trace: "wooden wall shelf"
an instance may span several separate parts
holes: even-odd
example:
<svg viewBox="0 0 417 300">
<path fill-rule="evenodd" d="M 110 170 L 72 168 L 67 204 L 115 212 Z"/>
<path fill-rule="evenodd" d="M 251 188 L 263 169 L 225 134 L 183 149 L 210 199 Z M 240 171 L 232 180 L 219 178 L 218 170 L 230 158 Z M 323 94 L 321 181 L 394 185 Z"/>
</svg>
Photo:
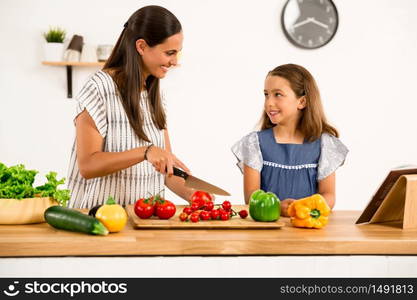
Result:
<svg viewBox="0 0 417 300">
<path fill-rule="evenodd" d="M 43 66 L 44 65 L 57 66 L 65 66 L 67 71 L 67 98 L 72 98 L 72 68 L 73 66 L 80 67 L 100 67 L 104 66 L 105 62 L 72 62 L 60 61 L 56 62 L 48 61 L 42 61 Z"/>
</svg>

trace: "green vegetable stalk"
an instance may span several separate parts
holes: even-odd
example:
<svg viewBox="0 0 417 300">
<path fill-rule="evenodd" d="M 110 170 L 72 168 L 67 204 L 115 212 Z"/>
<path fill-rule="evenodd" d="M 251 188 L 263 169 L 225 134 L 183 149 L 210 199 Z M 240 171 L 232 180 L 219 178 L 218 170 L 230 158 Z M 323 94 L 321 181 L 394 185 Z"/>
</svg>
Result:
<svg viewBox="0 0 417 300">
<path fill-rule="evenodd" d="M 261 221 L 265 222 L 270 221 L 275 221 L 279 219 L 281 210 L 280 205 L 280 201 L 274 193 L 270 192 L 265 192 L 262 190 L 257 190 L 251 194 L 249 205 L 249 212 L 251 217 L 256 221 Z"/>
</svg>

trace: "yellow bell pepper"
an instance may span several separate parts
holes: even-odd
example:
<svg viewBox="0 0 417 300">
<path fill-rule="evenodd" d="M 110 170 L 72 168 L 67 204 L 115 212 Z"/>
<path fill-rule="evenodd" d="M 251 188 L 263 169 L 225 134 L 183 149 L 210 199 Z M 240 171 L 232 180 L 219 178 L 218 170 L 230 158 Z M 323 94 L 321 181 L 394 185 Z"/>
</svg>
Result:
<svg viewBox="0 0 417 300">
<path fill-rule="evenodd" d="M 98 220 L 102 222 L 109 232 L 118 232 L 122 230 L 125 226 L 127 222 L 127 215 L 125 209 L 114 201 L 113 197 L 110 196 L 105 205 L 101 206 L 97 211 L 95 216 Z"/>
<path fill-rule="evenodd" d="M 288 208 L 288 213 L 291 218 L 291 222 L 295 227 L 312 228 L 322 228 L 327 224 L 329 215 L 331 210 L 326 201 L 320 194 L 314 194 L 314 195 L 294 201 Z"/>
</svg>

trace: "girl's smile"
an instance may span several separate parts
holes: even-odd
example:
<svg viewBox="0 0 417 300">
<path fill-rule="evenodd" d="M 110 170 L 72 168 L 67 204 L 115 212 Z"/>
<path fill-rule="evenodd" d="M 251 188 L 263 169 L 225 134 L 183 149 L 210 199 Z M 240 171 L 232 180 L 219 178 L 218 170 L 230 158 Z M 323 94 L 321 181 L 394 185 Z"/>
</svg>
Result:
<svg viewBox="0 0 417 300">
<path fill-rule="evenodd" d="M 304 108 L 304 104 L 302 102 L 300 97 L 298 99 L 291 87 L 289 81 L 282 77 L 276 76 L 268 76 L 265 81 L 265 86 L 264 91 L 265 99 L 264 108 L 265 112 L 273 124 L 280 124 L 289 122 L 293 123 L 298 121 L 300 114 L 300 110 Z"/>
<path fill-rule="evenodd" d="M 271 119 L 272 119 L 280 114 L 280 110 L 271 110 L 267 111 L 267 113 L 270 118 Z"/>
</svg>

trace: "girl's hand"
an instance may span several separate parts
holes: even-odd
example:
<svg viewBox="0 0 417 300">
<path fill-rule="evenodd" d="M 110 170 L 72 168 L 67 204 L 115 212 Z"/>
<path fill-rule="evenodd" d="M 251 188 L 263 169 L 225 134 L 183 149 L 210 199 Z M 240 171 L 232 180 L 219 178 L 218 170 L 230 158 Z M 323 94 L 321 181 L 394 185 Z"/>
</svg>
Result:
<svg viewBox="0 0 417 300">
<path fill-rule="evenodd" d="M 284 199 L 286 200 L 281 201 L 281 216 L 285 217 L 289 217 L 288 212 L 288 208 L 290 205 L 292 203 L 297 200 L 290 198 Z"/>
<path fill-rule="evenodd" d="M 154 166 L 157 171 L 163 174 L 168 174 L 170 177 L 173 173 L 173 166 L 177 167 L 185 171 L 186 173 L 190 174 L 190 170 L 173 154 L 159 147 L 153 146 L 148 150 L 147 155 L 148 161 Z"/>
</svg>

